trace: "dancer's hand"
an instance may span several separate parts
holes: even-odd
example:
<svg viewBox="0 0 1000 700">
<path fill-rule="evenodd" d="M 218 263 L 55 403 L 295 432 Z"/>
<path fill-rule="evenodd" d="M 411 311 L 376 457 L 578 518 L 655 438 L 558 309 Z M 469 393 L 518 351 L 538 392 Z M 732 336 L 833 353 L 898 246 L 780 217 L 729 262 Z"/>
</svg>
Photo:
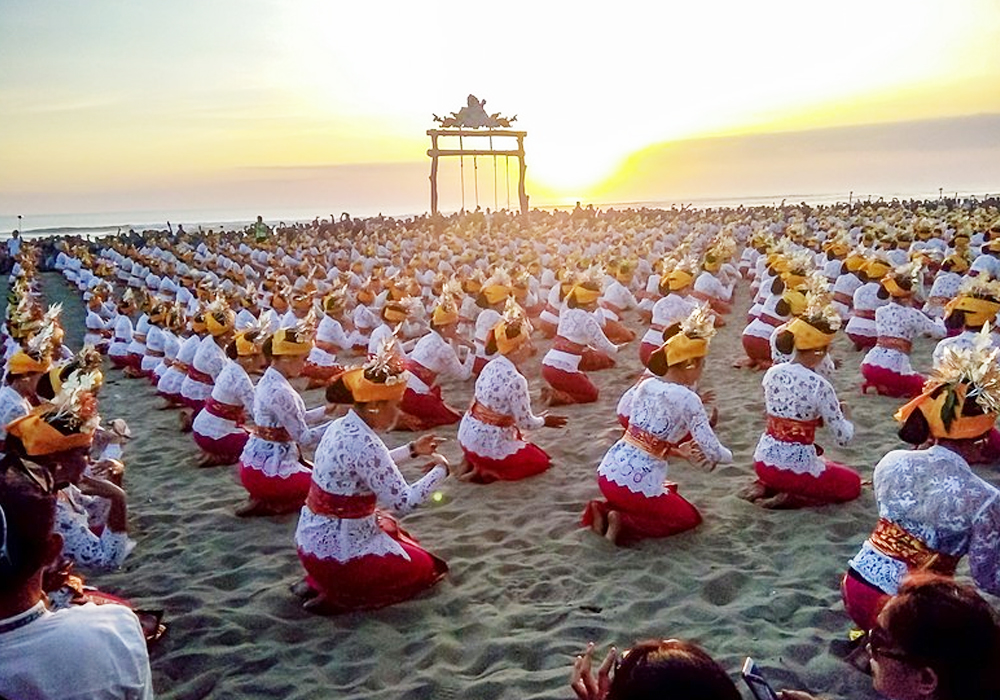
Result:
<svg viewBox="0 0 1000 700">
<path fill-rule="evenodd" d="M 425 473 L 437 466 L 443 466 L 449 476 L 450 474 L 450 464 L 444 456 L 437 453 L 430 454 L 431 460 L 423 466 Z"/>
<path fill-rule="evenodd" d="M 97 496 L 113 500 L 117 500 L 123 502 L 126 500 L 126 494 L 124 490 L 110 481 L 105 479 L 91 476 L 83 476 L 78 486 L 82 494 L 93 496 Z"/>
<path fill-rule="evenodd" d="M 849 405 L 843 401 L 839 402 L 840 409 L 845 418 L 849 420 L 851 419 L 851 413 Z"/>
<path fill-rule="evenodd" d="M 715 390 L 707 390 L 699 394 L 703 404 L 714 404 L 716 400 L 716 394 Z"/>
<path fill-rule="evenodd" d="M 568 418 L 565 416 L 546 413 L 542 415 L 544 419 L 544 427 L 561 428 L 567 424 Z"/>
<path fill-rule="evenodd" d="M 571 687 L 580 700 L 604 700 L 608 694 L 611 682 L 610 676 L 612 667 L 617 658 L 617 650 L 613 645 L 599 668 L 596 682 L 591 672 L 594 643 L 590 642 L 583 655 L 576 657 L 571 678 Z"/>
<path fill-rule="evenodd" d="M 418 455 L 429 455 L 435 452 L 440 444 L 447 439 L 433 434 L 427 434 L 419 438 L 411 443 L 411 450 Z"/>
</svg>

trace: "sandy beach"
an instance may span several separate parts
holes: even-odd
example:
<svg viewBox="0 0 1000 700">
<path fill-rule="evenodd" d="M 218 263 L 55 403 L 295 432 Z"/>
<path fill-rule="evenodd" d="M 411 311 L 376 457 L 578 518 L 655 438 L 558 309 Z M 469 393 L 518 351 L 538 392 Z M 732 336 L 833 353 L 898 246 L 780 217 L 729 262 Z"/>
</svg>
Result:
<svg viewBox="0 0 1000 700">
<path fill-rule="evenodd" d="M 617 367 L 594 376 L 602 391 L 599 402 L 560 410 L 570 418 L 566 430 L 541 430 L 532 438 L 553 456 L 554 468 L 533 480 L 483 486 L 447 481 L 441 499 L 404 518 L 405 527 L 450 564 L 450 575 L 421 598 L 380 611 L 323 618 L 304 612 L 288 589 L 302 574 L 292 538 L 298 515 L 242 520 L 232 514 L 245 495 L 232 468 L 196 469 L 197 451 L 190 434 L 179 433 L 176 411 L 156 410 L 162 403 L 148 383 L 107 369 L 100 409 L 104 418 L 126 417 L 135 436 L 125 450 L 132 536 L 139 544 L 120 572 L 90 576 L 91 582 L 147 608 L 165 608 L 169 631 L 151 653 L 156 691 L 163 698 L 509 699 L 572 698 L 567 682 L 573 657 L 590 641 L 621 646 L 649 637 L 682 637 L 700 642 L 735 678 L 745 655 L 756 657 L 775 687 L 802 688 L 838 697 L 875 698 L 869 678 L 842 662 L 851 625 L 840 601 L 839 582 L 847 564 L 877 519 L 870 487 L 854 503 L 799 511 L 764 511 L 737 498 L 735 492 L 752 479 L 752 453 L 763 425 L 760 374 L 729 366 L 742 352 L 739 339 L 748 302 L 748 284 L 742 283 L 730 321 L 714 339 L 702 385 L 717 392 L 720 417 L 716 432 L 735 455 L 734 464 L 709 473 L 683 462 L 672 462 L 669 476 L 704 515 L 704 524 L 689 533 L 619 549 L 576 525 L 585 502 L 597 495 L 595 470 L 606 449 L 620 436 L 614 410 L 620 395 L 640 372 L 637 340 L 621 353 Z M 857 435 L 848 449 L 827 448 L 831 457 L 858 468 L 866 479 L 884 452 L 899 447 L 891 416 L 899 401 L 860 393 L 859 355 L 841 335 L 832 352 L 842 364 L 835 386 L 849 404 Z M 55 274 L 42 276 L 49 302 L 62 301 L 69 345 L 80 347 L 84 310 L 76 293 Z M 454 406 L 468 405 L 473 384 L 444 384 L 443 394 Z M 932 344 L 925 340 L 914 345 L 915 367 L 927 370 Z M 527 371 L 537 403 L 542 346 Z M 453 439 L 441 449 L 449 459 L 460 459 L 454 428 L 437 433 Z M 386 438 L 390 447 L 406 442 L 410 435 L 396 432 Z M 307 406 L 322 402 L 321 391 L 306 392 Z M 976 468 L 980 474 L 999 484 L 996 471 Z M 410 481 L 420 475 L 417 467 L 403 468 Z M 821 430 L 818 442 L 833 443 Z"/>
</svg>

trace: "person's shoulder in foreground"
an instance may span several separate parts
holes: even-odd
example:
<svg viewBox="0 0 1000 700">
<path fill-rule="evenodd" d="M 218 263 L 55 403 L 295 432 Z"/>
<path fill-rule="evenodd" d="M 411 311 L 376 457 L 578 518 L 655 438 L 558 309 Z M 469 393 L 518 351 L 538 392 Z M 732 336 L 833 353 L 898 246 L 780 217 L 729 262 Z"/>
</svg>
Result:
<svg viewBox="0 0 1000 700">
<path fill-rule="evenodd" d="M 0 680 L 0 696 L 16 700 L 38 699 L 67 700 L 142 699 L 153 698 L 150 668 L 145 640 L 138 620 L 132 611 L 123 606 L 86 604 L 65 609 L 55 613 L 44 612 L 38 619 L 17 629 L 2 634 L 0 645 L 0 665 L 4 670 Z"/>
</svg>

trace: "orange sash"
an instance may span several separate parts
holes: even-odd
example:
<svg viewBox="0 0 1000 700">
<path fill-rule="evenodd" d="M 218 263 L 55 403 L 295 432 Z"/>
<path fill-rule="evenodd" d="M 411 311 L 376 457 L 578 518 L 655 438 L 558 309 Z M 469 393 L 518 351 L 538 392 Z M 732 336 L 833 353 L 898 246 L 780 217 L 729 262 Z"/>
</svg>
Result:
<svg viewBox="0 0 1000 700">
<path fill-rule="evenodd" d="M 896 350 L 905 354 L 910 354 L 912 347 L 911 341 L 902 338 L 885 336 L 879 336 L 877 340 L 877 346 L 883 348 Z"/>
<path fill-rule="evenodd" d="M 810 445 L 814 443 L 816 429 L 820 423 L 819 419 L 805 421 L 768 415 L 767 420 L 766 433 L 775 439 L 784 442 L 796 443 L 804 445 Z"/>
<path fill-rule="evenodd" d="M 885 555 L 905 562 L 911 571 L 918 570 L 930 571 L 947 576 L 953 576 L 961 557 L 946 554 L 932 550 L 921 540 L 897 524 L 884 518 L 880 518 L 869 540 L 875 549 Z"/>
<path fill-rule="evenodd" d="M 514 417 L 509 415 L 500 413 L 485 406 L 474 400 L 469 410 L 470 414 L 476 419 L 485 424 L 503 428 L 513 427 L 515 423 Z"/>
<path fill-rule="evenodd" d="M 659 438 L 652 434 L 635 426 L 630 424 L 622 438 L 626 442 L 636 447 L 661 460 L 665 460 L 671 450 L 678 446 L 666 440 Z"/>
<path fill-rule="evenodd" d="M 273 427 L 261 426 L 256 426 L 253 431 L 259 438 L 272 442 L 292 442 L 292 438 L 286 429 L 280 426 Z"/>
<path fill-rule="evenodd" d="M 578 355 L 582 356 L 588 346 L 579 344 L 557 335 L 554 340 L 553 349 L 570 354 Z"/>
<path fill-rule="evenodd" d="M 360 519 L 375 514 L 376 498 L 375 494 L 357 495 L 347 495 L 333 494 L 326 492 L 313 483 L 310 488 L 305 502 L 311 511 L 317 514 L 342 519 Z"/>
</svg>

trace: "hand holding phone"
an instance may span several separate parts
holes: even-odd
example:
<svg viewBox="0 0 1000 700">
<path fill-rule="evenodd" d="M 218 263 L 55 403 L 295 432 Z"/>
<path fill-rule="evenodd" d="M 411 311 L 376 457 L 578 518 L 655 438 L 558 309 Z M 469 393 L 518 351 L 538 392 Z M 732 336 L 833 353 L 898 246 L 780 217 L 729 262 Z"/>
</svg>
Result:
<svg viewBox="0 0 1000 700">
<path fill-rule="evenodd" d="M 742 676 L 745 682 L 750 689 L 756 700 L 779 700 L 777 694 L 764 677 L 761 671 L 752 658 L 747 657 L 742 669 Z"/>
</svg>

